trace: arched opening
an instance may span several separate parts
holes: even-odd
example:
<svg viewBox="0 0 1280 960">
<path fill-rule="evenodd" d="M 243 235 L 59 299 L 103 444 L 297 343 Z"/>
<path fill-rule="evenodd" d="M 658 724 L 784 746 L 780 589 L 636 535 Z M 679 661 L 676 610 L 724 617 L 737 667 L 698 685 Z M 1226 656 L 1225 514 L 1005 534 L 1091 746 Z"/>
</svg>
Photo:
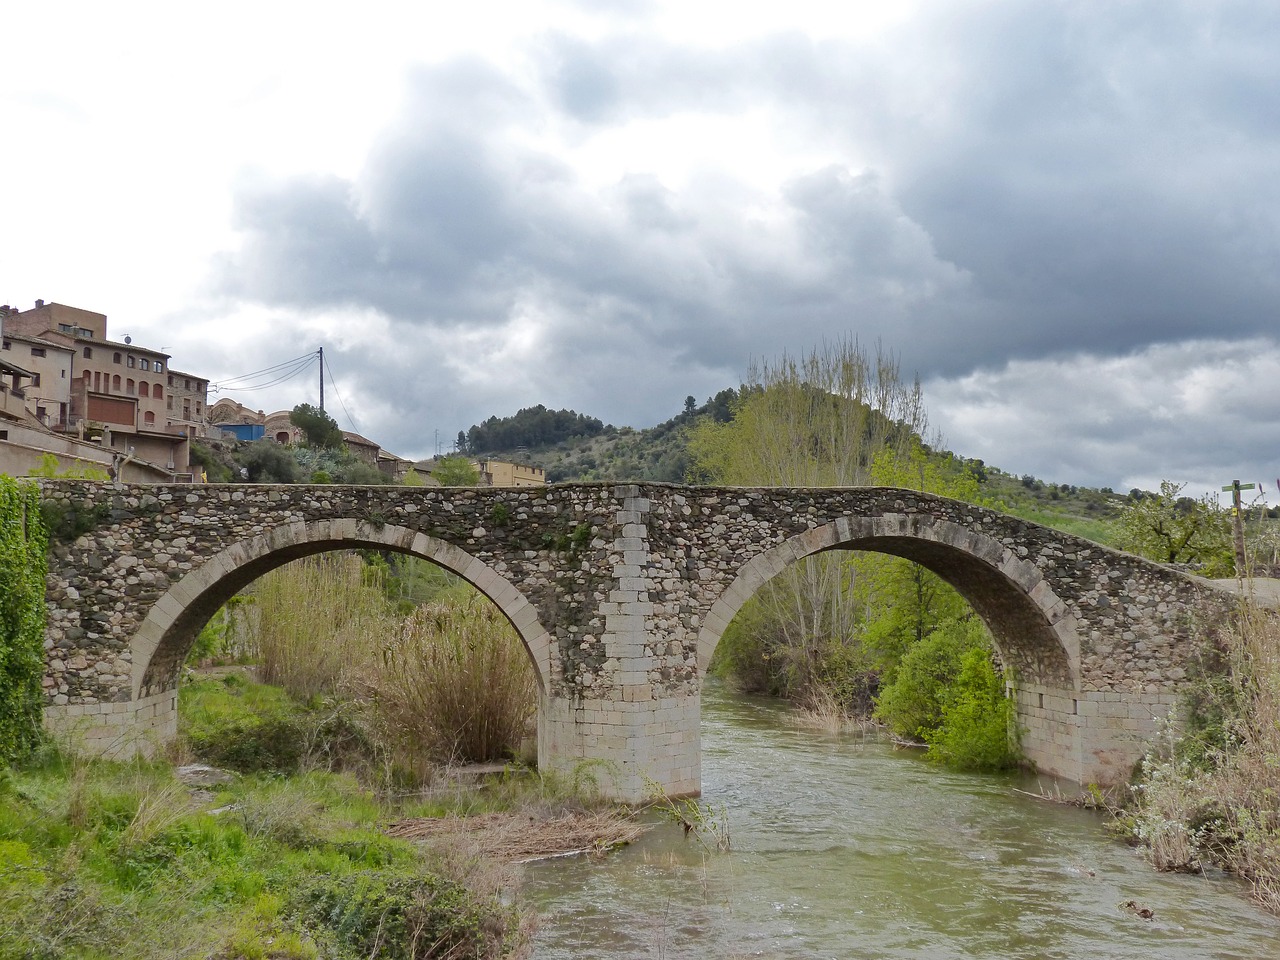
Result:
<svg viewBox="0 0 1280 960">
<path fill-rule="evenodd" d="M 491 603 L 516 632 L 531 667 L 537 689 L 531 696 L 540 709 L 546 691 L 551 640 L 530 605 L 512 584 L 487 565 L 452 546 L 421 533 L 392 525 L 378 526 L 352 519 L 290 524 L 224 550 L 187 575 L 154 604 L 132 641 L 134 700 L 148 702 L 177 688 L 178 674 L 201 629 L 240 590 L 289 563 L 339 551 L 366 549 L 420 558 L 470 584 Z"/>
<path fill-rule="evenodd" d="M 788 540 L 751 559 L 713 606 L 701 628 L 698 640 L 698 665 L 704 673 L 726 628 L 750 598 L 775 576 L 805 558 L 831 551 L 864 551 L 904 558 L 937 575 L 959 593 L 987 626 L 1000 659 L 1012 679 L 1008 693 L 1013 699 L 1025 756 L 1040 768 L 1072 777 L 1079 765 L 1078 739 L 1079 637 L 1065 606 L 1032 563 L 1021 559 L 996 539 L 942 519 L 889 515 L 873 518 L 845 518 Z"/>
<path fill-rule="evenodd" d="M 139 385 L 139 396 L 143 398 L 149 398 L 150 394 L 150 388 L 149 383 L 145 381 L 141 381 Z"/>
</svg>

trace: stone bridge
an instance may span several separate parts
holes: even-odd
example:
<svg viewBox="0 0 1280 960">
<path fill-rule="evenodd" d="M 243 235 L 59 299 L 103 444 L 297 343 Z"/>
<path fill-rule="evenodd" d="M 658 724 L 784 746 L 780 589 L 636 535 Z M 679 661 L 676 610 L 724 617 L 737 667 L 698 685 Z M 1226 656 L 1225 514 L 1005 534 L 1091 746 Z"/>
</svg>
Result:
<svg viewBox="0 0 1280 960">
<path fill-rule="evenodd" d="M 1123 777 L 1175 702 L 1191 652 L 1191 618 L 1217 595 L 1203 581 L 1062 533 L 975 506 L 898 488 L 764 489 L 685 487 L 662 484 L 588 484 L 484 489 L 257 485 L 124 485 L 42 480 L 42 493 L 53 522 L 48 583 L 46 723 L 74 729 L 100 751 L 127 754 L 174 735 L 179 668 L 203 625 L 228 598 L 276 566 L 319 552 L 357 548 L 398 551 L 425 558 L 469 581 L 497 605 L 522 637 L 539 678 L 538 748 L 541 765 L 562 770 L 596 760 L 603 785 L 624 800 L 641 800 L 651 782 L 676 795 L 700 791 L 700 684 L 717 642 L 739 607 L 765 582 L 798 559 L 829 550 L 877 551 L 917 561 L 953 585 L 988 624 L 1010 676 L 1026 755 L 1040 770 L 1081 782 L 1109 783 Z"/>
</svg>

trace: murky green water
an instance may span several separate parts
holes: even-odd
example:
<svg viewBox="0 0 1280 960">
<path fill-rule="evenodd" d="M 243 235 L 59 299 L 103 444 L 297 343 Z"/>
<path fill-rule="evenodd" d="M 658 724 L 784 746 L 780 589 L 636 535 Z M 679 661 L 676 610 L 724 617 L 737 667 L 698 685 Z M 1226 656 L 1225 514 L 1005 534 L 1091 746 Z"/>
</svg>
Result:
<svg viewBox="0 0 1280 960">
<path fill-rule="evenodd" d="M 712 692 L 705 695 L 703 710 L 703 800 L 725 812 L 732 852 L 708 850 L 669 824 L 601 863 L 569 858 L 527 866 L 525 891 L 543 915 L 534 955 L 538 958 L 884 958 L 1021 957 L 1054 958 L 1280 958 L 1280 921 L 1252 906 L 1233 879 L 1155 874 L 1135 851 L 1109 838 L 1098 815 L 1021 796 L 1012 788 L 1035 789 L 1035 779 L 950 773 L 884 744 L 796 729 L 774 704 Z M 1145 921 L 1122 905 L 1131 899 L 1155 912 Z"/>
</svg>

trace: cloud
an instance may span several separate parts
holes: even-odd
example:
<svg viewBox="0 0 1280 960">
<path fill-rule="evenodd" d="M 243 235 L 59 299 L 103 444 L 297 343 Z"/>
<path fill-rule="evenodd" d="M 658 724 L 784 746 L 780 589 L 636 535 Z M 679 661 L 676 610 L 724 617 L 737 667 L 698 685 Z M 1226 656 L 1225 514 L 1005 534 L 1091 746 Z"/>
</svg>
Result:
<svg viewBox="0 0 1280 960">
<path fill-rule="evenodd" d="M 684 394 L 703 396 L 735 382 L 750 357 L 803 348 L 847 332 L 882 342 L 928 379 L 960 452 L 1048 478 L 1109 485 L 1182 473 L 1202 479 L 1246 458 L 1239 443 L 1254 430 L 1216 431 L 1195 405 L 1217 384 L 1229 390 L 1274 352 L 1268 341 L 1279 303 L 1280 197 L 1272 188 L 1280 122 L 1279 16 L 1263 3 L 1226 9 L 1145 1 L 1136 4 L 961 2 L 927 10 L 870 39 L 827 39 L 795 28 L 718 45 L 677 43 L 650 29 L 646 5 L 633 5 L 623 28 L 533 36 L 509 63 L 457 58 L 414 70 L 400 117 L 386 128 L 355 177 L 242 178 L 235 195 L 239 244 L 221 259 L 215 293 L 242 305 L 332 319 L 348 311 L 384 323 L 393 357 L 351 343 L 333 358 L 351 371 L 353 395 L 377 416 L 366 432 L 406 451 L 422 450 L 425 422 L 457 428 L 534 403 L 574 407 L 620 424 L 646 425 L 676 413 Z"/>
<path fill-rule="evenodd" d="M 937 378 L 924 384 L 931 411 L 948 447 L 1015 473 L 1031 472 L 1046 480 L 1127 490 L 1134 486 L 1154 491 L 1163 478 L 1186 484 L 1197 494 L 1213 491 L 1234 479 L 1265 482 L 1276 502 L 1273 472 L 1276 418 L 1280 415 L 1280 342 L 1268 337 L 1243 341 L 1204 340 L 1153 346 L 1118 357 L 1083 353 L 1059 359 L 1019 360 L 956 378 Z"/>
</svg>

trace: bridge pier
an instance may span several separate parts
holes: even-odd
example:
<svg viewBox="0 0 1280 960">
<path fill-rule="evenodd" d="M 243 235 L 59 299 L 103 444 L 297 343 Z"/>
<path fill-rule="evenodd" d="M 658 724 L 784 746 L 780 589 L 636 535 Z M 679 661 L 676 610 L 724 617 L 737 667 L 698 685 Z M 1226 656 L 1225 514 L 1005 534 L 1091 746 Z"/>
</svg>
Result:
<svg viewBox="0 0 1280 960">
<path fill-rule="evenodd" d="M 659 794 L 672 797 L 697 795 L 700 791 L 700 695 L 694 694 L 662 700 L 579 700 L 544 698 L 540 709 L 538 739 L 540 767 L 568 780 L 594 784 L 603 794 L 628 803 L 640 803 Z"/>
</svg>

